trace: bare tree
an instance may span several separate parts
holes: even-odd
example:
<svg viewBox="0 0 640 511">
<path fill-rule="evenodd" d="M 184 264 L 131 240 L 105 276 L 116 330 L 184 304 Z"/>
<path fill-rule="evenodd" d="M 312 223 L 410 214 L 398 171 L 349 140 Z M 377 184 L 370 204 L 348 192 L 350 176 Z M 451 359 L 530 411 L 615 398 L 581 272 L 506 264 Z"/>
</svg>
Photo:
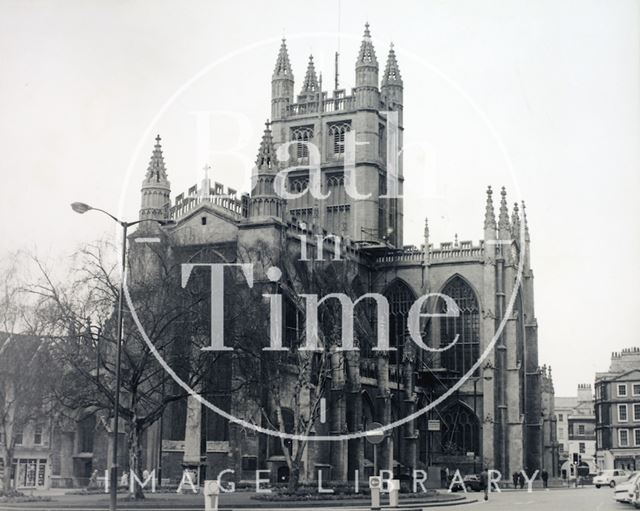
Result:
<svg viewBox="0 0 640 511">
<path fill-rule="evenodd" d="M 31 291 L 47 303 L 47 327 L 56 340 L 55 356 L 66 369 L 57 398 L 67 410 L 84 410 L 99 414 L 110 432 L 110 420 L 114 405 L 116 333 L 116 317 L 114 306 L 117 302 L 120 276 L 112 256 L 114 249 L 107 243 L 95 243 L 75 254 L 73 269 L 65 282 L 56 281 L 42 263 L 38 263 L 41 275 L 41 281 L 31 287 Z M 180 271 L 167 249 L 162 248 L 130 254 L 128 288 L 137 315 L 151 344 L 164 359 L 192 388 L 198 387 L 213 357 L 200 349 L 207 343 L 206 326 L 201 320 L 208 296 L 196 285 L 184 290 L 180 284 Z M 131 311 L 125 307 L 122 349 L 120 416 L 126 425 L 129 470 L 140 478 L 142 471 L 142 434 L 160 418 L 169 404 L 187 398 L 187 393 L 173 382 L 154 355 L 151 347 L 133 321 Z M 143 498 L 143 489 L 137 484 L 134 492 L 135 498 Z"/>
<path fill-rule="evenodd" d="M 251 290 L 239 284 L 241 301 L 252 306 L 250 312 L 245 304 L 242 314 L 250 314 L 251 324 L 238 323 L 233 334 L 234 345 L 240 377 L 253 382 L 248 388 L 255 389 L 251 397 L 262 415 L 263 424 L 276 431 L 308 438 L 318 425 L 322 400 L 348 378 L 348 366 L 359 363 L 357 358 L 339 350 L 342 333 L 342 309 L 339 300 L 328 300 L 319 307 L 317 327 L 318 349 L 313 351 L 303 349 L 307 340 L 306 321 L 307 309 L 304 294 L 314 294 L 321 298 L 330 293 L 342 293 L 355 300 L 357 291 L 352 284 L 357 276 L 357 265 L 352 260 L 328 261 L 308 261 L 302 259 L 299 247 L 283 239 L 281 245 L 275 247 L 260 243 L 240 253 L 240 260 L 253 262 L 256 275 L 266 275 L 268 267 L 277 266 L 282 274 L 275 284 L 264 279 Z M 304 454 L 309 442 L 306 438 L 290 439 L 281 436 L 279 440 L 289 471 L 288 491 L 294 491 L 299 485 Z M 280 295 L 283 305 L 282 323 L 284 351 L 264 351 L 269 345 L 271 324 L 279 319 L 269 312 L 269 306 L 261 296 L 266 293 Z M 370 308 L 362 305 L 355 314 L 356 343 L 371 336 Z"/>
<path fill-rule="evenodd" d="M 5 267 L 0 271 L 0 318 L 2 331 L 0 331 L 0 442 L 3 466 L 2 488 L 5 493 L 11 490 L 11 466 L 18 437 L 29 424 L 52 412 L 52 390 L 55 386 L 59 367 L 53 361 L 51 355 L 51 340 L 42 335 L 39 311 L 43 305 L 37 300 L 31 300 L 23 285 L 26 273 L 25 254 L 16 253 L 7 258 Z"/>
</svg>

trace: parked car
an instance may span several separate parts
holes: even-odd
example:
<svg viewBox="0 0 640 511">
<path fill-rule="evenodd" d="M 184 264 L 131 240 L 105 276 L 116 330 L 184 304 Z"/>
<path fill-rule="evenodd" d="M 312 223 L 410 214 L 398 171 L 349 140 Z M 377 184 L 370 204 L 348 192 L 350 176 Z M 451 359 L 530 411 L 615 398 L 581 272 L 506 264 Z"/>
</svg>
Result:
<svg viewBox="0 0 640 511">
<path fill-rule="evenodd" d="M 611 470 L 605 470 L 598 472 L 597 476 L 593 478 L 593 483 L 597 489 L 603 486 L 609 486 L 613 488 L 619 483 L 623 482 L 629 477 L 629 472 L 625 470 L 621 469 L 615 469 Z"/>
<path fill-rule="evenodd" d="M 478 492 L 483 490 L 482 484 L 479 475 L 474 474 L 471 474 L 463 476 L 463 482 L 465 487 L 467 491 L 474 491 Z M 451 492 L 463 491 L 462 483 L 456 481 L 451 487 Z"/>
<path fill-rule="evenodd" d="M 619 502 L 628 503 L 632 502 L 633 497 L 636 485 L 640 479 L 640 472 L 632 472 L 625 481 L 623 481 L 616 485 L 614 489 L 614 499 Z"/>
<path fill-rule="evenodd" d="M 640 509 L 640 477 L 636 478 L 634 486 L 631 492 L 631 498 L 630 502 L 633 504 L 636 509 Z"/>
</svg>

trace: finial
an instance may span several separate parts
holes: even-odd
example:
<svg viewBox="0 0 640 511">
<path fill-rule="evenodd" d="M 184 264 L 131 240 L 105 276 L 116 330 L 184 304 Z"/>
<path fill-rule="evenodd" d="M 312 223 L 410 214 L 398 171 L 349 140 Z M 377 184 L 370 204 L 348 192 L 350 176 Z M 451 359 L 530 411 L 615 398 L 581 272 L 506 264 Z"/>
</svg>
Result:
<svg viewBox="0 0 640 511">
<path fill-rule="evenodd" d="M 530 241 L 530 237 L 529 230 L 528 221 L 526 211 L 526 206 L 524 201 L 522 201 L 522 208 L 523 218 L 525 230 L 525 241 Z"/>
<path fill-rule="evenodd" d="M 162 150 L 160 142 L 162 137 L 158 134 L 155 139 L 155 143 L 147 170 L 145 181 L 162 182 L 160 181 L 167 182 L 167 173 Z"/>
<path fill-rule="evenodd" d="M 283 36 L 278 54 L 277 60 L 273 75 L 273 78 L 282 78 L 293 79 L 293 75 L 292 70 L 289 59 L 288 52 L 286 44 L 286 40 L 284 36 Z"/>
<path fill-rule="evenodd" d="M 501 231 L 510 231 L 510 223 L 509 219 L 508 208 L 506 198 L 506 190 L 504 185 L 501 190 L 501 198 L 499 215 L 498 226 Z"/>
<path fill-rule="evenodd" d="M 492 229 L 494 232 L 496 228 L 496 222 L 493 201 L 492 196 L 493 192 L 490 184 L 486 192 L 487 195 L 485 212 L 484 227 L 486 229 Z M 495 234 L 491 237 L 495 236 Z"/>
<path fill-rule="evenodd" d="M 310 55 L 309 58 L 308 65 L 302 88 L 302 94 L 307 93 L 314 93 L 318 91 L 319 85 L 318 80 L 315 69 L 313 55 Z"/>
<path fill-rule="evenodd" d="M 521 228 L 519 213 L 519 207 L 517 202 L 514 203 L 511 220 L 512 233 L 513 239 L 520 239 L 520 226 Z"/>
<path fill-rule="evenodd" d="M 393 84 L 402 86 L 402 80 L 399 68 L 395 54 L 394 47 L 393 43 L 391 43 L 385 68 L 383 75 L 382 82 L 382 86 Z"/>
<path fill-rule="evenodd" d="M 368 21 L 365 25 L 365 30 L 358 57 L 356 64 L 356 66 L 361 65 L 369 66 L 373 66 L 377 67 L 378 65 L 369 29 Z"/>
<path fill-rule="evenodd" d="M 458 245 L 458 233 L 455 233 L 454 236 L 454 246 L 457 247 Z"/>
<path fill-rule="evenodd" d="M 267 119 L 265 123 L 265 128 L 256 161 L 256 166 L 259 171 L 271 172 L 276 166 L 276 160 L 275 149 L 269 119 Z"/>
</svg>

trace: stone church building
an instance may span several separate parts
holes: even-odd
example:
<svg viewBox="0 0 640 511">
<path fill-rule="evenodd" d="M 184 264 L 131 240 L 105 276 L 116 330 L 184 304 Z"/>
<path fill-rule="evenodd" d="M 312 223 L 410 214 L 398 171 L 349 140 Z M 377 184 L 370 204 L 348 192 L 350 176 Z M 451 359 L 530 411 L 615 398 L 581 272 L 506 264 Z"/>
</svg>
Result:
<svg viewBox="0 0 640 511">
<path fill-rule="evenodd" d="M 236 262 L 242 250 L 264 240 L 285 239 L 287 244 L 300 245 L 306 239 L 314 255 L 321 246 L 330 255 L 340 239 L 340 255 L 356 265 L 366 292 L 383 294 L 390 304 L 390 345 L 398 349 L 386 357 L 363 349 L 343 377 L 333 381 L 326 408 L 329 419 L 317 427 L 317 435 L 364 431 L 372 422 L 388 423 L 409 415 L 444 395 L 465 374 L 472 372 L 465 382 L 432 410 L 393 430 L 377 450 L 364 437 L 340 442 L 310 443 L 303 458 L 302 480 L 313 480 L 321 470 L 325 480 L 352 480 L 354 471 L 371 475 L 376 459 L 379 468 L 393 468 L 397 473 L 430 466 L 479 472 L 484 464 L 508 475 L 519 469 L 536 470 L 552 464 L 553 435 L 543 432 L 551 411 L 542 401 L 543 391 L 549 392 L 550 382 L 539 364 L 533 276 L 529 254 L 530 237 L 524 205 L 508 205 L 506 190 L 486 189 L 486 210 L 478 213 L 481 241 L 431 242 L 427 221 L 421 246 L 404 245 L 402 198 L 387 198 L 388 172 L 394 172 L 400 194 L 404 187 L 402 157 L 388 159 L 403 147 L 403 83 L 393 46 L 381 68 L 367 25 L 355 67 L 355 88 L 323 91 L 311 57 L 298 95 L 285 40 L 281 45 L 272 78 L 271 116 L 260 143 L 251 193 L 242 195 L 208 179 L 172 199 L 159 136 L 142 187 L 140 218 L 176 220 L 167 231 L 166 243 L 186 260 L 205 246 Z M 147 432 L 146 468 L 162 468 L 162 479 L 177 480 L 184 467 L 196 469 L 200 478 L 212 478 L 223 469 L 235 469 L 237 479 L 255 480 L 255 469 L 271 469 L 272 480 L 286 480 L 289 473 L 280 441 L 226 421 L 193 398 L 169 407 L 160 425 Z M 432 318 L 423 329 L 425 344 L 440 349 L 457 340 L 449 350 L 411 353 L 407 331 L 409 308 L 420 296 L 438 292 L 453 298 L 461 311 L 457 317 Z M 275 191 L 275 177 L 282 168 L 298 165 L 285 176 L 288 191 L 307 191 L 314 157 L 307 142 L 318 148 L 321 188 L 327 200 L 317 200 L 309 192 L 285 201 Z M 355 188 L 366 198 L 354 198 L 347 191 L 345 162 L 353 160 Z M 246 412 L 232 393 L 216 403 L 233 415 Z M 277 147 L 290 141 L 289 162 L 276 158 Z M 498 331 L 497 341 L 479 366 L 471 371 Z M 358 142 L 352 155 L 346 141 L 355 132 Z M 509 306 L 521 265 L 522 277 L 511 308 Z M 146 235 L 143 227 L 133 237 Z M 260 424 L 259 414 L 250 419 Z"/>
</svg>

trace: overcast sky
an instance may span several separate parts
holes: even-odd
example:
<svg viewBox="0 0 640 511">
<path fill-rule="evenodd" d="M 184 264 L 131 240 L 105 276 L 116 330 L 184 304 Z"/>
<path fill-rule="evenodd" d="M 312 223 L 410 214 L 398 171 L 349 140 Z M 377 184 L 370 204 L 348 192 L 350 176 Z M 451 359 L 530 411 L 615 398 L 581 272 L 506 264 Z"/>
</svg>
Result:
<svg viewBox="0 0 640 511">
<path fill-rule="evenodd" d="M 354 81 L 354 64 L 365 20 L 369 21 L 378 59 L 383 69 L 390 41 L 395 44 L 405 88 L 406 243 L 420 244 L 425 216 L 429 217 L 433 242 L 481 238 L 486 185 L 507 186 L 510 202 L 525 199 L 531 231 L 541 363 L 552 365 L 557 396 L 574 394 L 578 383 L 593 382 L 595 370 L 607 370 L 610 351 L 640 344 L 635 326 L 638 315 L 640 178 L 639 5 L 637 1 L 505 1 L 325 2 L 111 1 L 0 1 L 0 89 L 1 255 L 24 247 L 55 259 L 113 229 L 101 215 L 75 216 L 67 204 L 78 199 L 134 219 L 139 205 L 139 188 L 157 132 L 161 134 L 174 197 L 202 177 L 195 153 L 195 110 L 216 110 L 211 126 L 216 140 L 211 156 L 212 178 L 245 192 L 250 162 L 254 159 L 265 119 L 269 116 L 270 79 L 281 36 L 287 36 L 298 92 L 311 51 L 326 88 L 332 88 L 334 51 L 340 50 L 341 85 L 349 90 Z"/>
</svg>

